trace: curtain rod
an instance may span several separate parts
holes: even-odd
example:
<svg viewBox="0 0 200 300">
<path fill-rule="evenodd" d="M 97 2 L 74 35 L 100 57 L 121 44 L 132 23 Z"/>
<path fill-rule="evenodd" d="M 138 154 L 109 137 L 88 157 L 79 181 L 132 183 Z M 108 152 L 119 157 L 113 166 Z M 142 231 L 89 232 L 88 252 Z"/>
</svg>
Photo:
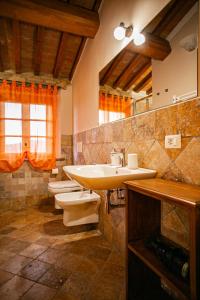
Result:
<svg viewBox="0 0 200 300">
<path fill-rule="evenodd" d="M 25 82 L 26 87 L 27 86 L 31 86 L 32 82 L 27 81 L 20 81 L 12 80 L 4 79 L 0 79 L 0 83 L 1 83 L 5 80 L 6 80 L 8 84 L 12 84 L 13 81 L 15 81 L 17 85 L 22 85 L 22 82 Z M 33 85 L 37 85 L 41 84 L 43 88 L 44 87 L 47 87 L 49 85 L 50 87 L 54 87 L 55 86 L 51 84 L 41 83 L 37 83 L 33 82 L 35 84 Z M 57 88 L 60 88 L 58 85 Z"/>
</svg>

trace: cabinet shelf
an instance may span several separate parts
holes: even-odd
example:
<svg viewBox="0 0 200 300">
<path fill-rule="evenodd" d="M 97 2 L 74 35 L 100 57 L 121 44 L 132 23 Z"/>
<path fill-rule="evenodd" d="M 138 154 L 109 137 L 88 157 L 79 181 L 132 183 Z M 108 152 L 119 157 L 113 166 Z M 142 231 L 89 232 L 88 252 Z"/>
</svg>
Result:
<svg viewBox="0 0 200 300">
<path fill-rule="evenodd" d="M 125 183 L 127 188 L 126 219 L 127 260 L 127 300 L 134 300 L 138 299 L 145 300 L 153 299 L 155 300 L 166 299 L 173 299 L 173 296 L 180 300 L 199 300 L 200 298 L 200 201 L 200 187 L 191 185 L 164 180 L 156 178 L 157 179 L 136 180 Z M 176 275 L 169 269 L 168 269 L 154 252 L 146 246 L 145 241 L 154 236 L 162 236 L 161 221 L 162 202 L 167 202 L 173 205 L 182 207 L 187 213 L 189 220 L 189 241 L 188 248 L 186 252 L 189 257 L 189 268 L 190 274 L 188 282 Z M 172 244 L 176 242 L 168 236 L 166 241 Z"/>
<path fill-rule="evenodd" d="M 171 273 L 156 256 L 156 255 L 145 246 L 145 244 L 144 240 L 141 240 L 137 241 L 128 243 L 128 249 L 135 255 L 147 266 L 164 281 L 167 285 L 169 287 L 174 290 L 179 297 L 186 300 L 188 299 L 190 292 L 189 285 L 180 278 L 178 278 Z"/>
</svg>

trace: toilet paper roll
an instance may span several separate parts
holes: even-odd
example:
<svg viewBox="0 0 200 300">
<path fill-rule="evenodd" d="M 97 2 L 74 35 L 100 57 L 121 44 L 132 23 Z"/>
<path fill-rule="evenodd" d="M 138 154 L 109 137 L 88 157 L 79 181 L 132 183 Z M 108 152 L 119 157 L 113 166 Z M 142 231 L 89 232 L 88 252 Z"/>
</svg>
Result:
<svg viewBox="0 0 200 300">
<path fill-rule="evenodd" d="M 128 168 L 131 169 L 137 169 L 138 167 L 138 157 L 136 153 L 131 153 L 133 154 L 128 154 Z"/>
</svg>

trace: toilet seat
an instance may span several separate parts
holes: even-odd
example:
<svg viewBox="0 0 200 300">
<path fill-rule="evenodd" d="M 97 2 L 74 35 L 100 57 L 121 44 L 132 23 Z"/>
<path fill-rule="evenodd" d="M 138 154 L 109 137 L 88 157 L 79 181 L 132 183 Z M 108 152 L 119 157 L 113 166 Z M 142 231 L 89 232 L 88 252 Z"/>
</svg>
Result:
<svg viewBox="0 0 200 300">
<path fill-rule="evenodd" d="M 49 182 L 48 187 L 48 191 L 54 194 L 61 193 L 69 193 L 69 192 L 81 190 L 81 186 L 75 181 L 73 180 L 66 180 L 64 181 L 59 181 Z"/>
</svg>

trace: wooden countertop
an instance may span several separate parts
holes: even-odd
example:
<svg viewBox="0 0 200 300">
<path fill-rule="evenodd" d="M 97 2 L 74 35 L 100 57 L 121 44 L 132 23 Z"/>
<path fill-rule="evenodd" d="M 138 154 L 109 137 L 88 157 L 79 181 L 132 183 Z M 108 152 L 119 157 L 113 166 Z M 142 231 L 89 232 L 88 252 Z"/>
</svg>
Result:
<svg viewBox="0 0 200 300">
<path fill-rule="evenodd" d="M 144 194 L 148 196 L 153 197 L 159 200 L 163 200 L 168 201 L 172 200 L 178 204 L 186 206 L 200 206 L 200 187 L 198 186 L 183 183 L 160 179 L 158 177 L 153 179 L 136 180 L 130 181 L 126 181 L 125 183 L 128 189 Z"/>
</svg>

